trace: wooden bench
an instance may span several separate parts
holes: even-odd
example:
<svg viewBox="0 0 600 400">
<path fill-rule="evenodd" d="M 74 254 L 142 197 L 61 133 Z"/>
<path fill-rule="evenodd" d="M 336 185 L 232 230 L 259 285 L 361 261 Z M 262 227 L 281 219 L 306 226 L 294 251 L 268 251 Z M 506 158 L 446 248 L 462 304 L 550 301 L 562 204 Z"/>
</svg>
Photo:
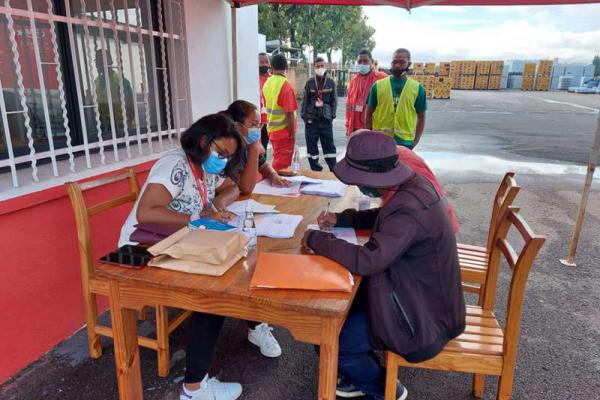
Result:
<svg viewBox="0 0 600 400">
<path fill-rule="evenodd" d="M 100 336 L 113 337 L 113 332 L 111 328 L 99 324 L 96 298 L 97 294 L 108 296 L 109 292 L 108 281 L 95 277 L 94 270 L 94 264 L 90 231 L 90 217 L 110 210 L 122 205 L 135 202 L 139 194 L 139 187 L 136 174 L 133 169 L 125 169 L 115 175 L 83 183 L 73 182 L 65 183 L 75 215 L 79 246 L 82 287 L 87 326 L 89 353 L 92 358 L 99 358 L 102 354 L 102 349 L 100 343 Z M 169 322 L 167 306 L 156 306 L 156 339 L 138 336 L 138 345 L 157 351 L 158 361 L 158 375 L 162 377 L 168 376 L 170 368 L 169 345 L 169 334 L 191 315 L 191 311 L 183 311 Z M 130 183 L 130 189 L 128 193 L 91 206 L 87 206 L 83 195 L 84 191 L 126 180 Z"/>
<path fill-rule="evenodd" d="M 505 174 L 505 175 L 496 193 L 492 206 L 491 218 L 485 247 L 471 245 L 459 243 L 458 248 L 459 261 L 461 269 L 463 284 L 463 289 L 467 292 L 477 293 L 480 301 L 486 279 L 491 248 L 494 234 L 497 228 L 499 219 L 507 208 L 512 205 L 520 189 L 515 180 L 513 171 Z"/>
<path fill-rule="evenodd" d="M 485 375 L 494 375 L 499 376 L 497 399 L 507 400 L 511 398 L 513 381 L 520 333 L 522 306 L 527 278 L 534 261 L 545 240 L 543 237 L 535 235 L 523 219 L 518 214 L 516 208 L 508 207 L 498 221 L 498 228 L 495 234 L 482 298 L 481 306 L 467 306 L 466 328 L 463 334 L 448 343 L 439 355 L 429 360 L 419 363 L 409 363 L 400 356 L 390 351 L 385 354 L 387 371 L 385 400 L 396 400 L 396 385 L 399 366 L 406 367 L 470 373 L 474 374 L 473 387 L 473 396 L 483 398 Z M 503 330 L 493 312 L 501 260 L 504 259 L 511 269 L 510 290 L 508 300 L 505 330 Z M 520 254 L 517 254 L 506 238 L 510 227 L 515 227 L 525 242 Z"/>
</svg>

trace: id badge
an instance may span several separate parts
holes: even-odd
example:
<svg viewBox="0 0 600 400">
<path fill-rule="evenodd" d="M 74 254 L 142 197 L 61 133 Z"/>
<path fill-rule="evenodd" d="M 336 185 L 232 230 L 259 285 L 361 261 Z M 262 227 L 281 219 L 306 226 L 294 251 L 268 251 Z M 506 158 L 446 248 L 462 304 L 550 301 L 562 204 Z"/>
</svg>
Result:
<svg viewBox="0 0 600 400">
<path fill-rule="evenodd" d="M 358 112 L 363 112 L 363 105 L 359 105 L 355 106 L 355 111 Z"/>
<path fill-rule="evenodd" d="M 323 107 L 324 105 L 324 103 L 322 99 L 317 99 L 315 103 L 315 107 Z"/>
</svg>

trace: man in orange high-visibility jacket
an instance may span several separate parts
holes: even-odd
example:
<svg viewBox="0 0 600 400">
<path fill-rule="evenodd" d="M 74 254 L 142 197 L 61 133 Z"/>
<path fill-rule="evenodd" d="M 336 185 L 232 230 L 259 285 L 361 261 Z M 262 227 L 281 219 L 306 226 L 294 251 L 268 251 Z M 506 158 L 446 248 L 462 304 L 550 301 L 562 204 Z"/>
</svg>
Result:
<svg viewBox="0 0 600 400">
<path fill-rule="evenodd" d="M 265 83 L 263 87 L 263 94 L 265 101 L 267 116 L 267 129 L 269 137 L 273 147 L 273 160 L 272 165 L 275 170 L 280 170 L 290 167 L 293 156 L 295 144 L 295 137 L 297 129 L 297 122 L 296 111 L 298 107 L 295 90 L 287 79 L 286 75 L 288 67 L 287 60 L 284 55 L 278 54 L 272 57 L 271 64 L 273 74 Z"/>
<path fill-rule="evenodd" d="M 357 61 L 359 73 L 354 76 L 349 85 L 346 106 L 346 132 L 348 137 L 356 130 L 365 128 L 365 117 L 367 105 L 366 104 L 370 89 L 375 82 L 386 77 L 386 73 L 375 70 L 371 54 L 369 50 L 360 50 Z"/>
</svg>

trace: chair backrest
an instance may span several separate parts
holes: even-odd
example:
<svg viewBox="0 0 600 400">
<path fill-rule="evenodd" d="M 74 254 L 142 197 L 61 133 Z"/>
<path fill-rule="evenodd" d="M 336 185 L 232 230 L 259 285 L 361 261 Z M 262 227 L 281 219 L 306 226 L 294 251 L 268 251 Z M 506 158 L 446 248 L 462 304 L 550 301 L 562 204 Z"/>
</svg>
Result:
<svg viewBox="0 0 600 400">
<path fill-rule="evenodd" d="M 105 212 L 124 204 L 131 202 L 135 202 L 139 194 L 139 186 L 135 171 L 131 168 L 119 171 L 117 174 L 95 180 L 82 183 L 74 182 L 69 182 L 65 183 L 75 215 L 82 273 L 82 280 L 86 283 L 93 274 L 93 258 L 89 219 L 91 216 Z M 130 185 L 130 189 L 129 193 L 118 196 L 90 206 L 86 205 L 83 194 L 84 191 L 119 182 L 124 180 L 128 180 Z"/>
<path fill-rule="evenodd" d="M 544 237 L 535 234 L 524 220 L 518 213 L 518 209 L 514 207 L 508 207 L 498 221 L 498 229 L 495 235 L 495 240 L 491 253 L 482 306 L 486 310 L 493 311 L 494 307 L 501 261 L 505 260 L 511 270 L 510 289 L 508 299 L 505 327 L 505 340 L 504 345 L 505 353 L 516 357 L 516 350 L 518 345 L 521 320 L 522 307 L 528 275 L 535 259 L 545 241 Z M 518 255 L 507 239 L 508 233 L 513 226 L 525 243 Z"/>
<path fill-rule="evenodd" d="M 494 237 L 497 227 L 498 220 L 507 208 L 512 205 L 520 189 L 514 178 L 514 172 L 507 172 L 504 177 L 497 191 L 493 202 L 492 209 L 491 219 L 488 233 L 487 246 L 486 245 L 488 252 L 491 252 L 491 248 L 493 243 Z"/>
</svg>

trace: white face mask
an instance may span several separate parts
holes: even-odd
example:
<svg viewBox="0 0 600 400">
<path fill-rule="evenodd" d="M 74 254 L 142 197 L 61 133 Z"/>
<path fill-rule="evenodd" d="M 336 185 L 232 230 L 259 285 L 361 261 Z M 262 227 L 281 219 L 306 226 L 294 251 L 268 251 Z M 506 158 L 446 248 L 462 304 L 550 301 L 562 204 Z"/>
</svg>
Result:
<svg viewBox="0 0 600 400">
<path fill-rule="evenodd" d="M 316 75 L 320 76 L 324 76 L 326 71 L 326 69 L 324 68 L 319 68 L 315 69 L 315 71 Z"/>
</svg>

